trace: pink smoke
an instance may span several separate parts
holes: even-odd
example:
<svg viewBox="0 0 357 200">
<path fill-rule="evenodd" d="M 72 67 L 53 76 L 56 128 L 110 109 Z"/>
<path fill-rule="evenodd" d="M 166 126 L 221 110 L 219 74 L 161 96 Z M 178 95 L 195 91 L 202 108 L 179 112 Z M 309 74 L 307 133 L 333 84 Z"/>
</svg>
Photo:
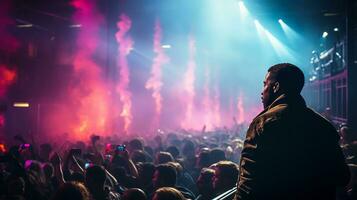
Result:
<svg viewBox="0 0 357 200">
<path fill-rule="evenodd" d="M 128 36 L 126 36 L 127 32 L 131 29 L 131 21 L 129 17 L 124 14 L 120 15 L 120 20 L 117 24 L 118 30 L 115 36 L 118 44 L 119 44 L 119 50 L 118 48 L 119 54 L 118 63 L 120 70 L 120 79 L 119 83 L 117 87 L 117 91 L 120 96 L 120 100 L 122 103 L 122 110 L 120 116 L 124 118 L 124 130 L 127 134 L 131 125 L 133 116 L 132 117 L 131 109 L 132 105 L 131 100 L 131 93 L 128 88 L 130 80 L 130 75 L 129 68 L 127 60 L 127 56 L 132 49 L 133 43 L 132 39 Z"/>
<path fill-rule="evenodd" d="M 203 105 L 205 114 L 204 116 L 204 120 L 207 130 L 212 130 L 214 122 L 212 118 L 212 100 L 210 94 L 210 90 L 209 86 L 210 80 L 210 71 L 207 69 L 206 68 L 205 75 L 204 90 Z"/>
<path fill-rule="evenodd" d="M 183 84 L 186 95 L 184 100 L 187 107 L 186 109 L 184 121 L 180 125 L 184 128 L 194 128 L 193 117 L 194 102 L 195 94 L 194 86 L 195 78 L 195 72 L 196 64 L 195 60 L 196 52 L 196 48 L 195 41 L 193 37 L 189 37 L 189 59 L 187 69 L 185 73 L 184 78 Z"/>
<path fill-rule="evenodd" d="M 214 92 L 213 105 L 213 113 L 214 111 L 213 117 L 215 124 L 216 127 L 220 127 L 221 125 L 221 116 L 220 99 L 220 95 L 219 90 L 217 84 L 214 88 Z"/>
<path fill-rule="evenodd" d="M 16 52 L 16 51 L 20 46 L 20 42 L 13 36 L 9 30 L 9 26 L 10 27 L 16 24 L 10 16 L 10 12 L 12 9 L 12 5 L 10 0 L 2 0 L 0 3 L 0 55 L 10 55 Z M 15 83 L 17 76 L 17 72 L 14 68 L 14 66 L 11 66 L 7 63 L 0 60 L 0 100 L 7 97 L 7 92 L 10 86 Z M 2 127 L 4 127 L 6 121 L 5 117 L 0 110 L 0 140 L 2 140 L 5 135 L 3 133 Z"/>
<path fill-rule="evenodd" d="M 5 64 L 0 64 L 0 98 L 6 97 L 5 96 L 9 86 L 13 84 L 15 82 L 16 76 L 16 71 L 14 70 L 9 69 Z"/>
<path fill-rule="evenodd" d="M 51 131 L 55 130 L 60 132 L 69 130 L 72 138 L 79 139 L 87 139 L 89 135 L 95 133 L 108 134 L 108 104 L 107 88 L 102 78 L 102 72 L 101 68 L 93 57 L 97 54 L 97 50 L 100 36 L 99 35 L 100 27 L 104 22 L 102 17 L 96 8 L 96 1 L 92 0 L 73 0 L 71 3 L 75 10 L 73 19 L 76 23 L 81 24 L 81 28 L 78 29 L 76 41 L 76 51 L 74 54 L 72 63 L 74 70 L 73 78 L 71 81 L 72 85 L 68 89 L 68 94 L 60 105 L 72 105 L 69 107 L 65 107 L 52 111 L 48 117 L 47 128 Z"/>
<path fill-rule="evenodd" d="M 237 102 L 237 113 L 238 111 L 237 122 L 239 124 L 241 124 L 245 122 L 245 112 L 243 104 L 243 97 L 242 92 L 241 92 L 238 97 Z"/>
<path fill-rule="evenodd" d="M 20 43 L 8 30 L 9 26 L 11 26 L 15 25 L 15 21 L 10 17 L 10 12 L 12 8 L 11 1 L 12 0 L 4 0 L 0 1 L 0 51 L 6 52 L 9 53 L 13 53 L 20 47 Z"/>
<path fill-rule="evenodd" d="M 155 111 L 154 124 L 155 128 L 158 125 L 161 112 L 162 108 L 162 100 L 161 89 L 163 84 L 162 79 L 162 66 L 168 62 L 169 60 L 164 51 L 162 47 L 161 48 L 162 30 L 159 21 L 156 21 L 155 27 L 154 40 L 154 47 L 153 49 L 155 53 L 156 54 L 154 58 L 149 80 L 146 83 L 145 88 L 149 90 L 152 90 L 152 97 L 154 98 L 155 104 Z"/>
</svg>

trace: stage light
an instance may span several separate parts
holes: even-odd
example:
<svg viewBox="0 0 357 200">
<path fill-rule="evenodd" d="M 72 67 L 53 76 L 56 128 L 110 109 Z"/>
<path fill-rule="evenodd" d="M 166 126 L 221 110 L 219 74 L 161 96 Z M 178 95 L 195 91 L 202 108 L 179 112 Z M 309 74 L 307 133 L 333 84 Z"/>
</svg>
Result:
<svg viewBox="0 0 357 200">
<path fill-rule="evenodd" d="M 14 104 L 13 102 L 13 107 L 23 108 L 27 108 L 31 106 L 30 105 L 28 102 L 15 102 Z"/>
<path fill-rule="evenodd" d="M 340 30 L 336 27 L 337 28 L 334 28 L 335 33 L 336 32 Z"/>
<path fill-rule="evenodd" d="M 325 38 L 328 36 L 328 32 L 323 32 L 322 37 Z"/>
<path fill-rule="evenodd" d="M 165 49 L 170 49 L 171 47 L 171 45 L 168 44 L 160 46 Z"/>
<path fill-rule="evenodd" d="M 288 48 L 280 41 L 271 33 L 267 30 L 265 28 L 265 34 L 267 37 L 274 50 L 281 59 L 294 59 L 292 55 L 290 53 Z"/>
<path fill-rule="evenodd" d="M 256 18 L 254 21 L 254 23 L 258 33 L 258 35 L 261 41 L 263 41 L 263 40 L 265 29 Z"/>
<path fill-rule="evenodd" d="M 240 13 L 242 17 L 246 17 L 248 15 L 248 11 L 246 7 L 245 6 L 243 1 L 239 1 L 238 3 L 239 5 Z"/>
<path fill-rule="evenodd" d="M 280 19 L 277 21 L 281 24 L 284 23 L 282 19 Z"/>
</svg>

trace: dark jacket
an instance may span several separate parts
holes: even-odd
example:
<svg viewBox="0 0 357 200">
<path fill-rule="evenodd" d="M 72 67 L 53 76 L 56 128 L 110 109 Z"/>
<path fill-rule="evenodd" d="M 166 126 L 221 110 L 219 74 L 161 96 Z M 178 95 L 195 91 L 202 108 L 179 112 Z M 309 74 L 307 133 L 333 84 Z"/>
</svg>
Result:
<svg viewBox="0 0 357 200">
<path fill-rule="evenodd" d="M 337 186 L 343 186 L 347 184 L 349 180 L 350 174 L 341 149 L 338 144 L 339 137 L 337 132 L 329 122 L 311 109 L 307 108 L 304 100 L 300 95 L 294 96 L 281 95 L 266 109 L 257 116 L 251 123 L 247 133 L 241 157 L 240 168 L 240 174 L 238 180 L 236 198 L 237 200 L 258 199 L 335 199 L 335 191 Z"/>
</svg>

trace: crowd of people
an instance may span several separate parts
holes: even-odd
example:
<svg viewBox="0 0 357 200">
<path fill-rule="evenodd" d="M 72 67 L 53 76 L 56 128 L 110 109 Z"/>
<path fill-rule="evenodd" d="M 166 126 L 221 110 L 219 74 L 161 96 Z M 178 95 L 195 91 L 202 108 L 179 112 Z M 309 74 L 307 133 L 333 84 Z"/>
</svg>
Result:
<svg viewBox="0 0 357 200">
<path fill-rule="evenodd" d="M 264 109 L 252 122 L 247 130 L 241 127 L 232 131 L 225 129 L 209 132 L 203 131 L 197 135 L 186 131 L 172 132 L 163 132 L 151 138 L 134 137 L 126 139 L 102 138 L 96 135 L 92 135 L 89 142 L 65 142 L 66 146 L 47 143 L 39 145 L 29 142 L 20 136 L 15 136 L 15 143 L 7 148 L 3 143 L 0 161 L 0 199 L 37 200 L 187 200 L 225 199 L 248 200 L 292 199 L 297 200 L 316 199 L 357 200 L 357 134 L 346 125 L 341 126 L 338 131 L 330 122 L 309 108 L 300 94 L 304 84 L 304 75 L 300 69 L 288 62 L 271 66 L 265 79 L 262 97 Z M 242 136 L 246 133 L 244 143 Z"/>
<path fill-rule="evenodd" d="M 208 132 L 197 135 L 187 135 L 187 133 L 167 133 L 158 135 L 152 139 L 134 138 L 124 141 L 114 140 L 93 135 L 88 143 L 81 141 L 69 143 L 64 147 L 48 143 L 37 145 L 29 142 L 20 136 L 16 136 L 12 146 L 7 148 L 1 156 L 0 199 L 13 199 L 40 200 L 53 199 L 58 200 L 63 199 L 92 199 L 96 200 L 109 199 L 153 199 L 157 200 L 164 199 L 211 199 L 219 194 L 235 187 L 238 176 L 238 165 L 243 142 L 238 136 L 221 131 Z"/>
<path fill-rule="evenodd" d="M 179 133 L 170 133 L 158 135 L 152 139 L 136 138 L 116 143 L 107 138 L 102 138 L 93 135 L 90 142 L 86 143 L 79 141 L 68 144 L 65 148 L 46 143 L 37 146 L 28 142 L 20 136 L 15 136 L 14 145 L 1 154 L 0 199 L 27 200 L 86 200 L 90 199 L 97 200 L 113 200 L 117 199 L 130 200 L 140 200 L 151 199 L 156 200 L 195 199 L 200 200 L 211 199 L 235 187 L 239 172 L 239 160 L 244 141 L 235 134 L 218 131 L 193 136 Z M 342 126 L 340 130 L 341 138 L 341 146 L 344 150 L 347 162 L 352 170 L 357 168 L 357 160 L 355 156 L 357 151 L 357 139 L 347 126 Z M 357 174 L 351 177 L 351 181 L 347 188 L 342 188 L 338 198 L 351 199 L 356 199 Z"/>
</svg>

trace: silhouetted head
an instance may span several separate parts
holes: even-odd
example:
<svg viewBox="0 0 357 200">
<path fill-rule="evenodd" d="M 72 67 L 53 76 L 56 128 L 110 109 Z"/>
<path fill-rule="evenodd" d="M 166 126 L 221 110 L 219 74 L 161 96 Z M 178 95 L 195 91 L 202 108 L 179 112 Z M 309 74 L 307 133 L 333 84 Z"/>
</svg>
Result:
<svg viewBox="0 0 357 200">
<path fill-rule="evenodd" d="M 87 189 L 82 183 L 74 182 L 67 182 L 60 186 L 60 187 L 55 194 L 53 200 L 88 200 L 90 199 L 90 195 L 88 190 Z"/>
<path fill-rule="evenodd" d="M 155 191 L 154 195 L 152 199 L 155 200 L 186 200 L 182 193 L 176 189 L 171 187 L 164 187 Z"/>
<path fill-rule="evenodd" d="M 303 72 L 296 66 L 292 64 L 288 63 L 282 63 L 273 66 L 269 68 L 264 81 L 264 86 L 261 95 L 262 100 L 264 108 L 266 108 L 277 98 L 282 94 L 291 95 L 299 95 L 304 85 L 304 81 L 305 81 Z"/>
<path fill-rule="evenodd" d="M 147 197 L 144 191 L 138 188 L 129 188 L 131 189 L 127 189 L 122 196 L 121 200 L 146 200 L 147 198 Z"/>
<path fill-rule="evenodd" d="M 200 194 L 205 195 L 205 196 L 208 195 L 213 194 L 213 187 L 212 180 L 214 176 L 214 172 L 216 172 L 212 169 L 206 168 L 203 168 L 196 182 L 197 188 Z"/>
<path fill-rule="evenodd" d="M 236 182 L 237 182 L 238 176 L 239 173 L 237 164 L 234 163 L 230 161 L 221 161 L 217 163 L 216 163 L 211 166 L 212 169 L 214 169 L 214 175 L 212 181 L 214 190 L 217 191 L 222 191 L 230 189 L 235 186 Z"/>
<path fill-rule="evenodd" d="M 152 180 L 154 188 L 167 187 L 174 187 L 176 183 L 177 175 L 176 169 L 172 166 L 167 164 L 161 164 L 156 167 Z"/>
<path fill-rule="evenodd" d="M 174 161 L 174 159 L 172 155 L 168 152 L 166 152 L 160 151 L 162 152 L 158 152 L 156 155 L 156 159 L 155 160 L 156 164 L 162 164 Z"/>
<path fill-rule="evenodd" d="M 86 174 L 86 178 L 85 176 L 86 184 L 91 192 L 92 190 L 96 191 L 101 190 L 103 189 L 106 178 L 106 173 L 103 167 L 95 165 L 88 168 L 87 167 Z"/>
</svg>

